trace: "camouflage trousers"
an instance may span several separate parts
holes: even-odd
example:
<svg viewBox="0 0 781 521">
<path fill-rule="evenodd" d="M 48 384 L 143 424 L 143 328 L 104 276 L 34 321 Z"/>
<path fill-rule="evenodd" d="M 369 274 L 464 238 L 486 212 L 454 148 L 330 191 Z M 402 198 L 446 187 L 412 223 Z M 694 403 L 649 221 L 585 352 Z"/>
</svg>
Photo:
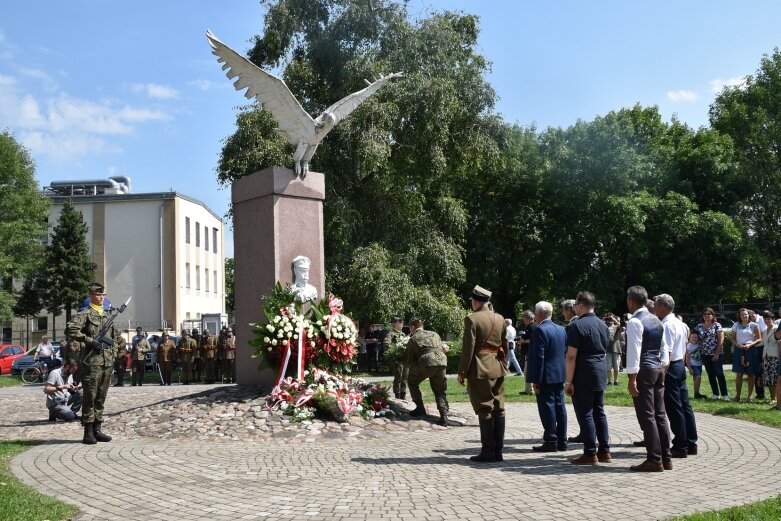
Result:
<svg viewBox="0 0 781 521">
<path fill-rule="evenodd" d="M 102 417 L 105 401 L 111 382 L 113 363 L 102 363 L 95 357 L 90 365 L 83 364 L 80 371 L 81 381 L 83 388 L 82 416 L 81 423 L 85 425 L 95 422 L 102 422 Z"/>
<path fill-rule="evenodd" d="M 393 389 L 394 395 L 406 394 L 408 381 L 409 369 L 399 362 L 395 362 L 394 365 L 393 376 L 394 374 L 393 385 Z"/>
<path fill-rule="evenodd" d="M 409 371 L 408 382 L 411 398 L 417 403 L 422 402 L 422 394 L 420 390 L 420 384 L 428 377 L 436 402 L 438 411 L 442 414 L 447 414 L 449 410 L 449 406 L 446 396 L 447 387 L 446 370 L 446 366 L 432 366 L 424 367 L 412 366 Z"/>
</svg>

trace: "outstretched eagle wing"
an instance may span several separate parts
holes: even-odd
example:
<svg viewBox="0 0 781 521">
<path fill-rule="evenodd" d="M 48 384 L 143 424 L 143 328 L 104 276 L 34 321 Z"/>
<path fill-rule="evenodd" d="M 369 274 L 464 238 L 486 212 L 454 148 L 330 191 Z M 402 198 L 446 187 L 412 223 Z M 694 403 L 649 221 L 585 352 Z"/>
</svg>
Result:
<svg viewBox="0 0 781 521">
<path fill-rule="evenodd" d="M 313 119 L 303 108 L 282 80 L 271 74 L 264 71 L 223 43 L 208 30 L 207 39 L 212 49 L 212 53 L 218 57 L 218 62 L 222 63 L 222 69 L 226 71 L 226 76 L 231 80 L 238 75 L 238 80 L 234 82 L 234 86 L 238 92 L 246 88 L 245 97 L 249 99 L 255 97 L 261 104 L 263 109 L 269 112 L 279 126 L 279 130 L 284 132 L 289 142 L 294 145 L 312 136 L 315 131 Z"/>
<path fill-rule="evenodd" d="M 346 117 L 362 103 L 379 89 L 386 83 L 394 78 L 401 77 L 403 73 L 392 73 L 377 80 L 361 90 L 351 94 L 330 106 L 325 112 L 334 114 L 335 120 L 334 125 Z"/>
</svg>

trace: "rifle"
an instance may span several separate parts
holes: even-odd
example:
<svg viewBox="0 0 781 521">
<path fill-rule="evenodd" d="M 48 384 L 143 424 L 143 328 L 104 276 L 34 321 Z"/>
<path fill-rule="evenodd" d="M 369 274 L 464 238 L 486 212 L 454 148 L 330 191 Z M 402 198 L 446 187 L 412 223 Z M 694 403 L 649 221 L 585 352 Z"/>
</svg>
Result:
<svg viewBox="0 0 781 521">
<path fill-rule="evenodd" d="M 106 336 L 113 324 L 116 317 L 124 311 L 133 297 L 129 297 L 126 302 L 122 304 L 119 308 L 112 308 L 109 319 L 103 326 L 94 339 L 94 346 L 101 350 L 111 349 L 114 345 L 114 340 L 110 337 Z"/>
</svg>

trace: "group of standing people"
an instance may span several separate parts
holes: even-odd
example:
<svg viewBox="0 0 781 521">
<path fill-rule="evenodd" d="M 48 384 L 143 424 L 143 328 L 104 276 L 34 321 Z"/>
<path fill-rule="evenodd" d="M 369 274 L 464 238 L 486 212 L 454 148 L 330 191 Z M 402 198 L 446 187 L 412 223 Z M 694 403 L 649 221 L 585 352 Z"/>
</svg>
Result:
<svg viewBox="0 0 781 521">
<path fill-rule="evenodd" d="M 226 383 L 236 383 L 235 351 L 236 347 L 232 328 L 223 327 L 219 335 L 214 337 L 207 329 L 202 334 L 196 329 L 191 332 L 185 328 L 177 344 L 167 332 L 163 333 L 155 349 L 156 359 L 161 378 L 161 385 L 171 385 L 174 364 L 178 362 L 181 368 L 181 384 L 186 385 L 203 382 L 209 384 L 219 381 Z M 131 343 L 129 354 L 132 361 L 132 386 L 144 384 L 146 355 L 152 348 L 142 328 L 138 327 Z M 116 385 L 122 387 L 124 372 L 124 357 L 118 357 L 117 362 L 117 372 L 121 375 Z"/>
<path fill-rule="evenodd" d="M 553 305 L 544 301 L 536 303 L 531 333 L 525 373 L 537 398 L 538 411 L 543 428 L 543 444 L 531 448 L 537 452 L 554 452 L 568 450 L 568 442 L 583 442 L 583 454 L 569 461 L 577 466 L 612 462 L 608 422 L 604 407 L 604 393 L 608 380 L 606 373 L 617 370 L 612 362 L 608 371 L 607 355 L 618 340 L 617 331 L 595 315 L 596 299 L 590 292 L 581 291 L 571 304 L 571 311 L 566 328 L 552 322 Z M 629 377 L 628 387 L 644 439 L 636 445 L 646 447 L 646 460 L 629 468 L 638 472 L 656 472 L 672 469 L 672 458 L 684 458 L 697 454 L 697 439 L 696 421 L 689 400 L 686 379 L 686 364 L 690 329 L 673 314 L 675 304 L 671 295 L 663 294 L 650 301 L 646 290 L 639 285 L 627 289 L 627 305 L 631 314 L 626 325 L 626 371 Z M 468 393 L 480 426 L 481 452 L 469 459 L 479 462 L 501 461 L 505 428 L 504 377 L 510 373 L 505 362 L 510 347 L 506 320 L 489 307 L 491 292 L 476 285 L 471 294 L 472 313 L 465 318 L 462 350 L 457 378 L 460 384 L 468 383 Z M 564 393 L 571 396 L 580 430 L 577 440 L 567 437 L 567 418 Z"/>
</svg>

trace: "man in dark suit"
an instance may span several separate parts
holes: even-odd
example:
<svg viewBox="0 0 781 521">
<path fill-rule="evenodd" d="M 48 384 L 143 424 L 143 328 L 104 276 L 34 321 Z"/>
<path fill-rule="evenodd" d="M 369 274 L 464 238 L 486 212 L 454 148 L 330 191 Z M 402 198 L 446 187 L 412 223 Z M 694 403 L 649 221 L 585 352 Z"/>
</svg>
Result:
<svg viewBox="0 0 781 521">
<path fill-rule="evenodd" d="M 563 385 L 565 374 L 566 334 L 564 328 L 551 321 L 552 306 L 549 302 L 541 301 L 535 305 L 535 321 L 538 325 L 533 335 L 528 358 L 528 381 L 532 383 L 536 395 L 539 414 L 544 429 L 543 444 L 531 448 L 537 452 L 553 452 L 567 449 L 567 417 L 564 399 Z"/>
</svg>

